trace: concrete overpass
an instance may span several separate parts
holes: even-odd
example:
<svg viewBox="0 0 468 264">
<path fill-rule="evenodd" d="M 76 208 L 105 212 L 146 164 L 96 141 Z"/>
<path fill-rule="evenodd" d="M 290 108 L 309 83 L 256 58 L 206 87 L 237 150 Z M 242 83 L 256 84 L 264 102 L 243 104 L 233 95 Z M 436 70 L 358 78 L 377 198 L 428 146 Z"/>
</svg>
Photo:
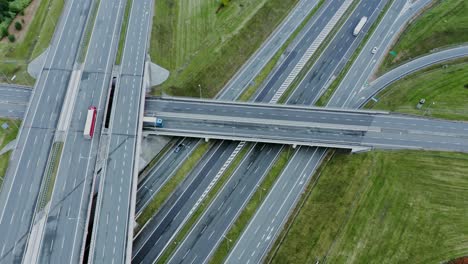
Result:
<svg viewBox="0 0 468 264">
<path fill-rule="evenodd" d="M 149 134 L 216 139 L 233 140 L 311 146 L 319 146 L 352 149 L 356 151 L 375 148 L 394 149 L 418 149 L 468 152 L 468 123 L 430 119 L 394 114 L 378 111 L 350 110 L 281 105 L 204 100 L 181 98 L 151 98 L 146 101 L 145 116 L 158 116 L 164 120 L 164 128 L 146 127 L 144 133 Z"/>
</svg>

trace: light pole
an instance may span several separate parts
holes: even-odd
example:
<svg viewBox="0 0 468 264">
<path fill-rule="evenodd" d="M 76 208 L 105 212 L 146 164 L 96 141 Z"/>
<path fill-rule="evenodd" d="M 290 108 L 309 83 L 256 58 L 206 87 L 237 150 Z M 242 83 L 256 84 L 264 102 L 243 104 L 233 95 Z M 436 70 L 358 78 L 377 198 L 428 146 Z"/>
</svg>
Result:
<svg viewBox="0 0 468 264">
<path fill-rule="evenodd" d="M 201 100 L 202 97 L 201 84 L 198 84 L 199 90 L 199 96 Z"/>
<path fill-rule="evenodd" d="M 227 241 L 227 252 L 229 252 L 230 248 L 230 243 L 233 241 L 227 237 L 224 235 L 223 234 L 223 239 L 224 237 Z"/>
</svg>

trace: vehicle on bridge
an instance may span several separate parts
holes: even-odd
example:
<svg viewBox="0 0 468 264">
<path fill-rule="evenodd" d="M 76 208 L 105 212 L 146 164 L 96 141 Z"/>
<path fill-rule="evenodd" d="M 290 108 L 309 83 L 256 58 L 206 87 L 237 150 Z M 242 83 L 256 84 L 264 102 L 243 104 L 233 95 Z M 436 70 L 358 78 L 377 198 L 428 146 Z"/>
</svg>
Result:
<svg viewBox="0 0 468 264">
<path fill-rule="evenodd" d="M 84 131 L 84 137 L 87 139 L 91 139 L 93 136 L 95 128 L 95 126 L 97 111 L 95 106 L 92 106 L 88 108 L 87 116 Z"/>
<path fill-rule="evenodd" d="M 353 32 L 353 35 L 356 36 L 358 35 L 367 21 L 368 18 L 365 16 L 363 17 L 362 17 L 356 26 Z"/>
<path fill-rule="evenodd" d="M 163 120 L 161 118 L 153 117 L 145 117 L 147 116 L 143 117 L 143 127 L 155 127 L 162 128 L 163 126 Z"/>
</svg>

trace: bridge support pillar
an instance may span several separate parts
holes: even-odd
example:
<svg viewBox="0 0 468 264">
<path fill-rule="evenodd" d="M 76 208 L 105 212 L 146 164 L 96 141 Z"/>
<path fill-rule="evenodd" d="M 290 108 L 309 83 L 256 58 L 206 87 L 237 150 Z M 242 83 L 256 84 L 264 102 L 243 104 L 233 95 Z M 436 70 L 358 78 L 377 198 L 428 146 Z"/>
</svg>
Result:
<svg viewBox="0 0 468 264">
<path fill-rule="evenodd" d="M 206 143 L 207 142 L 209 141 L 209 138 L 206 138 L 204 139 Z"/>
<path fill-rule="evenodd" d="M 296 149 L 297 145 L 298 144 L 294 144 L 292 145 L 293 149 Z"/>
</svg>

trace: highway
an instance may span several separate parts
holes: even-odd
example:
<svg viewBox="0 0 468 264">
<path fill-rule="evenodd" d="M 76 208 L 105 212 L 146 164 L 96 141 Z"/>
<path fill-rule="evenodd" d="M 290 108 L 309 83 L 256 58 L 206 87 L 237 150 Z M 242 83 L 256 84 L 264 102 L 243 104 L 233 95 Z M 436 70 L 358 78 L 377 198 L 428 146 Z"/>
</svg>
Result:
<svg viewBox="0 0 468 264">
<path fill-rule="evenodd" d="M 468 130 L 468 123 L 430 119 L 371 111 L 353 110 L 323 109 L 282 105 L 266 104 L 240 103 L 183 99 L 179 101 L 173 98 L 169 100 L 155 100 L 156 115 L 164 120 L 164 128 L 154 128 L 150 133 L 162 135 L 208 138 L 297 145 L 348 148 L 363 147 L 382 148 L 439 150 L 468 152 L 468 143 L 466 134 Z"/>
<path fill-rule="evenodd" d="M 370 0 L 372 1 L 361 1 L 345 23 L 340 29 L 321 55 L 296 88 L 288 100 L 288 104 L 306 105 L 310 105 L 315 103 L 343 68 L 348 60 L 355 51 L 364 38 L 369 29 L 376 20 L 379 14 L 383 9 L 388 0 L 382 1 Z M 356 38 L 352 33 L 356 25 L 363 16 L 368 16 L 368 21 Z"/>
<path fill-rule="evenodd" d="M 367 100 L 396 81 L 402 79 L 415 72 L 431 66 L 435 64 L 450 61 L 459 58 L 468 57 L 468 44 L 455 47 L 451 47 L 447 49 L 434 52 L 415 59 L 399 66 L 377 78 L 366 85 L 365 84 L 369 79 L 364 76 L 360 78 L 359 82 L 355 82 L 347 75 L 333 97 L 339 97 L 338 94 L 342 94 L 345 102 L 347 99 L 346 108 L 355 107 L 357 105 L 350 105 L 349 102 L 354 101 L 351 97 L 354 97 L 359 104 Z M 8 117 L 18 119 L 22 119 L 26 110 L 32 91 L 32 87 L 12 86 L 5 84 L 0 84 L 0 117 Z M 365 47 L 362 54 L 356 59 L 356 63 L 367 63 L 371 61 L 373 65 L 374 59 L 370 60 L 367 56 L 367 50 Z M 352 87 L 352 90 L 356 91 L 350 98 L 348 94 L 342 92 L 342 89 L 350 89 L 349 82 L 354 83 L 359 87 Z M 349 72 L 355 72 L 357 68 L 353 66 Z M 369 41 L 376 41 L 381 38 L 370 38 Z M 153 99 L 151 97 L 146 100 L 146 105 L 150 104 L 149 101 Z M 338 103 L 333 103 L 329 106 L 338 107 Z M 367 48 L 374 46 L 372 45 L 366 45 Z M 380 24 L 384 27 L 387 23 Z M 359 58 L 364 55 L 366 56 L 362 59 Z M 368 73 L 367 77 L 373 75 Z M 379 56 L 379 52 L 377 54 L 373 56 Z M 375 67 L 370 68 L 372 71 Z M 334 98 L 331 102 L 335 102 Z M 394 19 L 394 16 L 389 17 Z M 146 110 L 151 112 L 151 109 Z"/>
<path fill-rule="evenodd" d="M 192 214 L 200 202 L 200 198 L 208 187 L 215 179 L 221 175 L 219 171 L 223 168 L 224 160 L 228 159 L 237 146 L 237 142 L 225 141 L 215 145 L 211 148 L 207 152 L 190 172 L 184 180 L 171 195 L 154 217 L 152 217 L 145 227 L 146 231 L 142 230 L 136 237 L 134 241 L 134 251 L 132 263 L 150 263 L 159 258 L 163 251 L 170 243 L 179 230 Z"/>
<path fill-rule="evenodd" d="M 152 18 L 153 0 L 146 0 L 142 1 L 132 1 L 125 44 L 120 72 L 120 77 L 115 92 L 110 124 L 110 139 L 107 151 L 107 160 L 99 183 L 99 187 L 90 253 L 90 263 L 126 263 L 130 262 L 132 251 L 133 230 L 138 173 L 138 150 L 137 145 L 139 125 L 139 118 L 142 112 L 143 106 L 140 107 L 140 103 L 144 103 L 144 95 L 143 76 Z"/>
<path fill-rule="evenodd" d="M 235 189 L 235 190 L 226 197 L 218 198 L 229 204 L 225 206 L 229 206 L 232 200 L 238 203 L 247 202 L 248 197 L 239 196 L 240 189 L 236 189 L 234 183 L 230 181 L 226 184 L 227 188 L 231 188 Z M 216 217 L 220 219 L 215 219 L 215 220 L 225 224 L 223 226 L 217 225 L 217 232 L 212 236 L 216 236 L 220 237 L 226 233 L 232 223 L 231 219 L 223 215 L 216 215 Z M 197 252 L 198 257 L 207 256 L 212 253 L 212 248 L 208 247 L 201 247 L 197 246 L 202 244 L 206 241 L 204 240 L 197 240 L 197 244 L 190 246 L 193 247 L 197 247 L 201 250 Z M 261 101 L 266 102 L 270 102 L 274 97 L 278 97 L 278 91 L 281 87 L 282 83 L 279 81 L 277 87 L 268 88 L 276 91 L 267 94 Z M 279 150 L 271 150 L 268 155 L 264 154 L 256 154 L 258 155 L 262 155 L 262 158 L 269 159 L 270 157 L 279 153 Z M 186 241 L 193 239 L 195 237 L 201 236 L 201 234 L 196 232 L 192 232 L 182 244 L 181 246 L 185 245 Z M 249 193 L 255 191 L 256 187 L 255 185 L 246 186 L 245 192 Z M 265 171 L 269 168 L 264 163 L 255 170 L 259 171 Z M 253 177 L 252 174 L 259 175 L 258 172 L 248 171 L 244 177 Z M 203 224 L 209 224 L 212 220 L 205 218 L 199 221 Z M 365 9 L 364 5 L 358 5 L 354 12 Z M 291 65 L 291 74 L 298 74 L 292 71 L 296 68 L 296 65 Z M 350 34 L 349 32 L 344 32 L 340 31 L 337 35 Z M 184 254 L 183 250 L 175 252 L 177 254 Z M 236 213 L 240 213 L 243 208 L 239 208 Z M 179 259 L 184 256 L 174 256 L 174 258 Z M 230 197 L 238 197 L 231 200 Z M 185 262 L 189 262 L 190 258 Z M 206 228 L 209 229 L 210 225 Z M 217 238 L 216 241 L 220 241 Z M 308 48 L 309 50 L 312 46 Z M 216 200 L 213 202 L 217 202 Z M 272 77 L 268 78 L 271 79 Z"/>
<path fill-rule="evenodd" d="M 307 16 L 317 5 L 319 1 L 317 0 L 300 0 L 290 13 L 270 36 L 242 67 L 217 96 L 219 98 L 233 100 L 239 97 L 246 87 L 250 85 L 254 79 L 268 62 L 290 37 Z M 308 23 L 307 28 L 316 23 Z M 304 36 L 305 29 L 299 34 Z"/>
<path fill-rule="evenodd" d="M 36 202 L 39 194 L 48 155 L 51 148 L 63 102 L 75 61 L 90 6 L 90 0 L 70 0 L 65 3 L 64 9 L 47 53 L 44 66 L 35 85 L 33 94 L 19 133 L 17 147 L 13 153 L 0 194 L 0 234 L 0 263 L 18 263 L 24 258 L 26 244 L 36 211 Z"/>
<path fill-rule="evenodd" d="M 176 170 L 180 167 L 185 159 L 191 154 L 200 141 L 196 139 L 183 139 L 178 141 L 175 146 L 182 144 L 183 146 L 179 152 L 175 152 L 174 150 L 169 150 L 163 158 L 155 165 L 144 179 L 138 185 L 136 204 L 136 217 L 138 217 L 148 204 L 165 184 L 174 174 Z"/>
<path fill-rule="evenodd" d="M 250 263 L 260 262 L 272 245 L 281 229 L 304 189 L 306 185 L 301 184 L 304 182 L 308 182 L 315 172 L 315 168 L 320 164 L 322 158 L 310 157 L 309 160 L 312 167 L 305 170 L 303 174 L 289 175 L 283 171 L 272 190 L 277 190 L 285 178 L 290 182 L 294 182 L 293 186 L 288 186 L 290 192 L 271 193 L 258 210 L 241 237 L 237 242 L 227 259 L 227 263 L 235 263 L 239 262 Z M 399 32 L 403 26 L 410 18 L 427 4 L 418 5 L 421 1 L 416 2 L 416 5 L 411 8 L 407 5 L 405 0 L 397 0 L 392 5 L 387 13 L 379 24 L 375 31 L 377 33 L 383 28 L 387 27 L 395 21 L 394 16 L 394 12 L 403 13 L 401 22 L 400 29 L 393 32 Z M 300 149 L 290 162 L 288 166 L 297 166 L 306 154 Z M 270 207 L 273 203 L 281 203 L 282 207 L 278 208 L 276 214 L 269 213 L 266 209 Z M 356 59 L 355 63 L 360 63 L 369 64 L 368 56 L 360 56 Z M 376 43 L 381 36 L 378 34 L 373 34 L 368 41 Z M 273 218 L 278 219 L 266 227 L 262 225 Z M 377 51 L 377 56 L 385 50 L 382 48 Z M 334 102 L 335 95 L 329 103 L 335 106 Z M 306 178 L 297 182 L 298 177 Z M 349 70 L 348 75 L 354 72 Z M 361 54 L 366 54 L 364 49 Z M 432 57 L 429 54 L 427 58 Z"/>
<path fill-rule="evenodd" d="M 97 156 L 111 76 L 117 50 L 120 29 L 126 1 L 101 0 L 98 8 L 96 21 L 94 25 L 85 60 L 83 70 L 75 99 L 71 103 L 70 125 L 64 136 L 64 144 L 48 214 L 41 247 L 39 263 L 82 263 L 87 231 L 87 226 L 93 191 L 93 185 Z M 91 106 L 96 106 L 98 111 L 95 131 L 92 140 L 84 138 L 83 133 L 87 110 Z"/>
<path fill-rule="evenodd" d="M 271 167 L 277 157 L 268 155 L 266 159 L 260 155 L 261 151 L 268 153 L 279 153 L 282 146 L 278 145 L 274 145 L 256 144 L 252 151 L 245 158 L 228 181 L 218 193 L 216 197 L 193 227 L 187 237 L 179 246 L 174 254 L 167 263 L 205 263 L 212 250 L 214 250 L 222 237 L 226 226 L 232 224 L 253 193 L 253 189 L 247 186 L 258 186 L 266 175 L 266 171 L 258 169 L 264 166 Z"/>
<path fill-rule="evenodd" d="M 267 98 L 273 98 L 276 93 L 287 80 L 293 79 L 294 74 L 297 75 L 300 70 L 296 67 L 299 63 L 304 66 L 304 60 L 313 54 L 314 52 L 313 48 L 317 48 L 318 44 L 322 43 L 327 35 L 321 32 L 330 32 L 332 28 L 327 28 L 333 24 L 332 18 L 336 22 L 340 17 L 335 15 L 339 9 L 346 10 L 347 6 L 344 6 L 344 0 L 339 0 L 337 1 L 326 1 L 313 18 L 309 20 L 305 27 L 301 31 L 292 44 L 288 46 L 288 51 L 284 54 L 285 58 L 269 75 L 269 77 L 258 91 L 256 95 L 256 101 L 262 101 L 271 100 Z"/>
<path fill-rule="evenodd" d="M 356 107 L 348 103 L 356 101 L 352 98 L 362 91 L 362 88 L 367 86 L 376 70 L 388 53 L 391 46 L 397 38 L 411 17 L 418 13 L 422 8 L 430 3 L 430 0 L 420 0 L 409 6 L 405 1 L 395 1 L 385 16 L 382 22 L 376 29 L 373 34 L 359 54 L 352 66 L 336 90 L 328 106 L 337 107 Z M 438 55 L 435 55 L 431 61 L 425 63 L 432 64 L 438 61 L 454 59 L 460 56 L 459 50 L 455 49 L 448 52 L 443 52 Z M 385 76 L 394 76 L 390 79 L 394 81 L 411 72 L 404 68 L 399 74 L 386 73 Z M 415 67 L 405 66 L 410 68 L 414 71 L 423 67 L 424 63 L 416 62 Z M 373 55 L 371 51 L 376 47 L 378 51 Z M 368 98 L 365 96 L 360 98 L 363 99 Z M 407 11 L 402 14 L 402 10 Z M 384 84 L 379 87 L 384 87 Z"/>
<path fill-rule="evenodd" d="M 294 30 L 287 28 L 292 26 L 291 21 L 297 25 L 301 24 L 301 21 L 292 21 L 298 18 L 302 20 L 308 12 L 304 13 L 297 17 L 299 10 L 308 10 L 303 6 L 304 1 L 300 1 L 298 5 L 279 27 L 275 32 L 264 44 L 257 52 L 242 68 L 232 79 L 225 88 L 219 95 L 218 98 L 226 100 L 233 100 L 238 97 L 253 79 L 255 76 L 274 54 L 284 41 Z M 316 26 L 320 28 L 327 26 L 322 23 L 319 27 L 320 20 L 314 19 L 314 22 L 309 22 L 299 34 L 298 39 L 303 39 L 311 29 Z M 150 228 L 146 228 L 140 233 L 149 233 L 158 234 L 155 229 L 155 225 L 151 225 Z M 225 162 L 223 166 L 224 168 L 236 154 L 235 150 L 228 159 L 222 160 Z M 334 14 L 334 11 L 328 7 L 326 9 L 328 13 L 329 17 Z M 184 213 L 187 213 L 187 209 L 179 214 L 180 217 L 185 217 Z M 149 249 L 149 246 L 145 246 L 146 251 L 154 251 L 158 249 Z M 310 45 L 315 38 L 309 38 L 307 43 Z M 139 256 L 146 254 L 145 252 L 138 252 Z M 220 143 L 216 144 L 213 148 L 218 148 Z M 252 174 L 252 170 L 248 170 L 248 173 Z M 146 241 L 153 241 L 152 238 Z M 309 3 L 313 3 L 313 1 L 308 1 Z M 154 248 L 158 248 L 156 244 Z M 312 9 L 312 8 L 309 4 L 309 8 Z M 307 48 L 307 46 L 302 48 Z"/>
<path fill-rule="evenodd" d="M 233 247 L 225 262 L 226 263 L 258 263 L 268 249 L 268 244 L 275 242 L 275 234 L 282 230 L 280 229 L 289 216 L 289 209 L 295 205 L 300 196 L 300 188 L 306 186 L 310 176 L 309 172 L 315 172 L 318 165 L 326 153 L 326 149 L 320 148 L 301 147 L 301 151 L 296 151 L 292 159 L 296 161 L 295 163 L 289 162 L 273 186 L 269 191 L 264 201 L 257 211 L 247 227 L 243 231 L 241 236 Z M 303 153 L 307 155 L 300 155 Z"/>
</svg>

